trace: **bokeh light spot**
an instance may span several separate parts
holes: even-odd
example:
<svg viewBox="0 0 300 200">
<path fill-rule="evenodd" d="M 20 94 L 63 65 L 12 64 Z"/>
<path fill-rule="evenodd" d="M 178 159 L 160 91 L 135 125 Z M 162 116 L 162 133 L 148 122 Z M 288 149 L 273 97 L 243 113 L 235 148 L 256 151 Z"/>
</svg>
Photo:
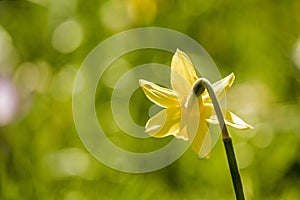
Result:
<svg viewBox="0 0 300 200">
<path fill-rule="evenodd" d="M 0 126 L 3 126 L 9 124 L 13 118 L 17 110 L 18 101 L 16 88 L 14 86 L 10 80 L 6 79 L 0 79 Z"/>
<path fill-rule="evenodd" d="M 296 43 L 295 46 L 293 58 L 295 64 L 299 71 L 300 71 L 300 38 L 299 38 Z"/>
<path fill-rule="evenodd" d="M 237 85 L 233 85 L 229 95 L 227 95 L 228 99 L 228 102 L 233 102 L 229 104 L 233 111 L 237 111 L 236 115 L 237 114 L 240 116 L 248 116 L 249 122 L 251 125 L 251 117 L 253 120 L 257 119 L 257 116 L 261 115 L 268 112 L 269 107 L 269 103 L 273 100 L 273 96 L 272 93 L 264 83 L 257 81 L 252 81 L 254 82 L 245 83 L 241 83 Z M 252 121 L 253 126 L 255 126 L 255 123 L 254 125 Z"/>
<path fill-rule="evenodd" d="M 266 124 L 262 124 L 255 128 L 259 129 L 258 130 L 257 134 L 254 136 L 252 140 L 255 146 L 259 148 L 264 148 L 268 147 L 271 143 L 273 139 L 273 129 L 270 125 Z"/>
<path fill-rule="evenodd" d="M 252 162 L 254 157 L 253 148 L 248 144 L 244 142 L 236 144 L 236 151 L 238 163 L 239 168 L 242 169 L 246 168 L 251 165 Z"/>
<path fill-rule="evenodd" d="M 132 21 L 137 24 L 148 24 L 150 23 L 155 19 L 156 15 L 157 8 L 156 5 L 156 1 L 152 0 L 130 0 L 128 4 L 128 7 L 129 15 Z"/>
<path fill-rule="evenodd" d="M 126 1 L 120 0 L 113 0 L 109 1 L 100 7 L 99 14 L 100 19 L 103 24 L 107 27 L 112 30 L 120 30 L 128 27 L 133 24 L 142 25 L 147 25 L 151 23 L 156 17 L 157 9 L 156 1 L 152 0 L 130 0 Z"/>
<path fill-rule="evenodd" d="M 51 87 L 51 93 L 54 99 L 60 101 L 66 101 L 70 99 L 72 94 L 75 77 L 77 72 L 76 68 L 71 65 L 69 65 L 65 67 L 56 75 L 54 77 L 52 80 Z"/>
<path fill-rule="evenodd" d="M 34 91 L 35 91 L 39 84 L 40 76 L 39 70 L 37 66 L 32 63 L 24 63 L 20 65 L 14 76 L 14 81 L 17 82 L 17 83 L 21 89 L 22 94 L 26 95 Z"/>
<path fill-rule="evenodd" d="M 52 38 L 52 45 L 54 49 L 62 53 L 70 53 L 77 49 L 80 45 L 82 41 L 83 37 L 83 31 L 81 26 L 78 21 L 73 20 L 69 20 L 62 23 L 57 27 L 53 33 Z"/>
<path fill-rule="evenodd" d="M 19 61 L 19 57 L 15 48 L 13 45 L 12 39 L 8 32 L 0 25 L 0 72 L 3 74 L 9 74 L 13 71 L 12 67 L 14 67 Z"/>
<path fill-rule="evenodd" d="M 107 2 L 100 7 L 99 14 L 100 19 L 103 24 L 108 28 L 114 30 L 119 30 L 127 27 L 131 23 L 129 15 L 127 9 L 126 10 L 127 4 L 126 6 L 127 1 L 119 0 L 113 0 Z"/>
<path fill-rule="evenodd" d="M 127 72 L 130 68 L 130 64 L 124 59 L 119 59 L 117 60 L 109 66 L 109 67 L 105 72 L 103 75 L 102 82 L 107 86 L 111 88 L 114 88 L 115 85 L 121 76 Z"/>
<path fill-rule="evenodd" d="M 76 148 L 68 148 L 57 152 L 51 153 L 46 157 L 46 162 L 52 175 L 56 177 L 73 176 L 82 176 L 86 173 L 90 163 L 89 156 L 81 150 Z"/>
</svg>

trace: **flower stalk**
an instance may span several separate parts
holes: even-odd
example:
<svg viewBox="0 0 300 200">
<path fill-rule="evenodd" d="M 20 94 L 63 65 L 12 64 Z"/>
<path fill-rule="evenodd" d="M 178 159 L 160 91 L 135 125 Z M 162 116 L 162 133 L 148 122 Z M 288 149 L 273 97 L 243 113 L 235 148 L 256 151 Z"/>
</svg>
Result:
<svg viewBox="0 0 300 200">
<path fill-rule="evenodd" d="M 203 78 L 199 78 L 194 84 L 193 90 L 194 89 L 195 96 L 199 96 L 207 89 L 209 95 L 212 101 L 215 112 L 217 116 L 222 133 L 222 137 L 225 149 L 228 162 L 230 170 L 232 180 L 235 192 L 236 198 L 238 200 L 243 200 L 245 199 L 243 191 L 243 188 L 238 168 L 232 142 L 232 138 L 231 138 L 227 129 L 223 115 L 218 101 L 212 85 L 207 79 Z"/>
</svg>

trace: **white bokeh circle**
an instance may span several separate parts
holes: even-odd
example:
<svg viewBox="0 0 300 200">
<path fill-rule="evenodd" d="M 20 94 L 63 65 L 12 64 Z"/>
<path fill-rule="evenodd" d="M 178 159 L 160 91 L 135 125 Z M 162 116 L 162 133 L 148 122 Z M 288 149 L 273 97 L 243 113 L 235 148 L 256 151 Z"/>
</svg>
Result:
<svg viewBox="0 0 300 200">
<path fill-rule="evenodd" d="M 113 144 L 106 136 L 98 121 L 95 109 L 95 95 L 98 83 L 105 70 L 109 67 L 109 65 L 123 55 L 136 50 L 145 49 L 157 49 L 174 53 L 178 47 L 189 55 L 199 74 L 213 81 L 221 78 L 220 74 L 215 64 L 208 54 L 199 43 L 186 35 L 176 31 L 168 29 L 155 27 L 146 27 L 142 28 L 133 29 L 116 34 L 105 40 L 98 45 L 91 51 L 82 64 L 79 70 L 74 84 L 73 95 L 73 114 L 74 120 L 80 139 L 91 154 L 101 162 L 106 165 L 117 170 L 133 173 L 138 173 L 149 172 L 160 169 L 170 164 L 179 158 L 188 148 L 192 139 L 188 142 L 175 138 L 169 143 L 160 149 L 151 152 L 141 153 L 129 152 Z M 124 116 L 117 114 L 114 106 L 118 107 L 118 103 L 127 105 L 128 96 L 124 96 L 124 103 L 118 94 L 115 90 L 112 97 L 112 108 L 115 119 L 119 122 L 121 118 L 126 117 L 126 112 Z M 118 123 L 121 128 L 131 135 L 137 137 L 143 137 L 140 132 L 144 133 L 144 130 L 139 126 L 131 128 L 123 124 Z M 147 72 L 147 68 L 152 65 L 139 66 L 136 70 L 140 73 L 141 79 Z M 164 84 L 167 79 L 156 77 L 147 80 Z M 199 124 L 197 120 L 189 120 L 190 125 L 195 129 L 195 124 Z M 167 66 L 162 66 L 155 64 L 156 69 L 165 71 Z M 212 146 L 216 143 L 217 139 L 214 139 Z M 192 109 L 199 109 L 197 107 Z M 215 136 L 212 138 L 219 138 Z"/>
</svg>

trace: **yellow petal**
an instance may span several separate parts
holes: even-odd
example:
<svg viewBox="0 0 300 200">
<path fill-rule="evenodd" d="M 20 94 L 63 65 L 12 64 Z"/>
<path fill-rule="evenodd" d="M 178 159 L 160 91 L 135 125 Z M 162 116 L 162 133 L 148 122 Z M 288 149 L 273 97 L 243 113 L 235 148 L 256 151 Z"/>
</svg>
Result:
<svg viewBox="0 0 300 200">
<path fill-rule="evenodd" d="M 191 61 L 187 55 L 183 52 L 177 49 L 176 53 L 175 54 L 172 59 L 171 66 L 171 85 L 172 87 L 178 95 L 180 99 L 184 101 L 185 98 L 188 94 L 193 84 L 197 79 L 196 73 Z"/>
<path fill-rule="evenodd" d="M 188 133 L 187 134 L 192 141 L 192 147 L 200 157 L 208 157 L 209 154 L 211 149 L 211 138 L 209 133 L 208 135 L 208 128 L 207 124 L 206 119 L 210 117 L 212 113 L 212 109 L 210 105 L 203 104 L 201 97 L 197 97 L 194 95 L 192 96 L 191 96 L 188 102 L 188 107 L 183 109 L 182 108 L 183 113 L 182 117 L 185 124 L 184 130 Z"/>
<path fill-rule="evenodd" d="M 181 138 L 187 140 L 195 137 L 198 127 L 200 119 L 200 110 L 198 98 L 194 93 L 192 89 L 186 99 L 185 103 L 181 106 L 181 122 L 180 131 L 176 136 L 177 138 Z"/>
<path fill-rule="evenodd" d="M 228 90 L 231 86 L 233 83 L 235 79 L 234 73 L 231 73 L 226 77 L 221 80 L 216 82 L 213 84 L 213 88 L 215 92 L 218 99 L 220 100 L 224 97 Z M 206 89 L 202 96 L 205 102 L 211 102 L 210 98 Z"/>
<path fill-rule="evenodd" d="M 204 157 L 208 157 L 211 150 L 211 136 L 210 136 L 208 127 L 205 120 L 201 120 L 201 121 L 199 124 L 198 130 L 196 135 L 193 141 L 192 146 L 193 150 L 197 153 L 199 157 L 203 158 Z"/>
<path fill-rule="evenodd" d="M 245 122 L 240 118 L 236 115 L 228 111 L 224 111 L 223 109 L 224 119 L 225 117 L 225 123 L 235 128 L 243 130 L 250 129 L 254 128 L 253 127 Z M 207 118 L 207 122 L 213 124 L 218 124 L 218 121 L 216 115 L 212 115 L 208 120 Z"/>
<path fill-rule="evenodd" d="M 180 126 L 180 108 L 168 108 L 161 111 L 151 118 L 148 121 L 146 125 L 146 132 L 152 136 L 155 137 L 159 138 L 164 137 L 171 135 L 175 135 L 179 132 Z"/>
<path fill-rule="evenodd" d="M 180 105 L 176 95 L 175 92 L 169 89 L 161 87 L 151 82 L 144 80 L 140 79 L 139 82 L 139 83 L 145 94 L 152 102 L 162 107 L 166 108 L 171 107 L 175 107 Z"/>
</svg>

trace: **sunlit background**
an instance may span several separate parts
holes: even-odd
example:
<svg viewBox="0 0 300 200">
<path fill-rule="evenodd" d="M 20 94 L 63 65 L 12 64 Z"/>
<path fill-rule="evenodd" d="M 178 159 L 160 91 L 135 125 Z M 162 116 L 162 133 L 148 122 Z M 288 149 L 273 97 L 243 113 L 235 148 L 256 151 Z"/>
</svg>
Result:
<svg viewBox="0 0 300 200">
<path fill-rule="evenodd" d="M 0 5 L 0 199 L 62 199 L 66 200 L 103 199 L 234 199 L 234 195 L 224 150 L 221 139 L 216 145 L 209 160 L 199 159 L 195 153 L 190 149 L 178 160 L 166 168 L 146 174 L 128 174 L 111 169 L 102 164 L 89 154 L 81 142 L 75 128 L 72 115 L 72 89 L 77 70 L 90 51 L 103 40 L 119 32 L 132 28 L 148 26 L 164 27 L 179 31 L 198 41 L 209 53 L 214 60 L 223 77 L 234 71 L 237 80 L 227 96 L 228 107 L 256 128 L 246 131 L 230 129 L 233 139 L 247 199 L 300 199 L 300 25 L 300 0 L 280 1 L 263 0 L 241 1 L 232 0 L 228 1 L 215 0 L 209 1 L 188 0 L 184 1 L 168 0 L 113 0 L 109 1 L 61 0 L 1 0 Z M 122 132 L 113 120 L 109 104 L 114 85 L 122 74 L 137 65 L 154 61 L 169 65 L 172 55 L 168 53 L 151 50 L 146 50 L 128 54 L 121 58 L 109 68 L 99 83 L 96 99 L 96 110 L 102 113 L 98 117 L 112 142 L 131 151 L 142 152 L 159 148 L 168 142 L 171 138 L 142 140 L 132 138 Z M 148 118 L 148 111 L 152 105 L 143 94 L 141 90 L 136 90 L 130 108 L 133 119 L 140 125 L 144 125 Z"/>
</svg>

